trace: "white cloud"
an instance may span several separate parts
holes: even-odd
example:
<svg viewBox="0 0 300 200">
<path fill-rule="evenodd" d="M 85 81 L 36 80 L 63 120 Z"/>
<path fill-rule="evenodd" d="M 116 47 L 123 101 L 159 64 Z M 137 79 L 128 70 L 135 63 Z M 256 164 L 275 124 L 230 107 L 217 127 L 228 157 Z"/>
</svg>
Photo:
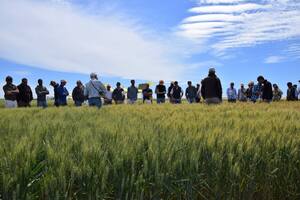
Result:
<svg viewBox="0 0 300 200">
<path fill-rule="evenodd" d="M 296 0 L 259 0 L 255 2 L 248 0 L 243 1 L 227 0 L 200 0 L 197 6 L 188 10 L 191 12 L 198 13 L 193 16 L 188 17 L 180 24 L 178 34 L 192 40 L 201 41 L 205 41 L 214 49 L 217 54 L 221 55 L 225 53 L 228 49 L 253 46 L 255 45 L 272 41 L 278 41 L 297 38 L 300 38 L 300 2 Z"/>
<path fill-rule="evenodd" d="M 270 5 L 263 5 L 252 3 L 248 3 L 246 4 L 227 5 L 221 5 L 205 6 L 201 6 L 192 8 L 188 11 L 195 13 L 240 13 L 252 10 L 266 9 L 270 8 Z"/>
<path fill-rule="evenodd" d="M 270 56 L 266 58 L 264 62 L 264 63 L 269 64 L 273 64 L 282 62 L 285 58 L 281 56 Z"/>
<path fill-rule="evenodd" d="M 162 39 L 154 36 L 147 33 L 147 30 L 135 23 L 120 14 L 117 16 L 108 16 L 103 14 L 91 15 L 65 1 L 52 1 L 18 0 L 2 0 L 0 3 L 0 57 L 9 60 L 19 63 L 36 67 L 59 71 L 84 73 L 97 72 L 101 75 L 116 76 L 127 78 L 136 78 L 150 80 L 161 78 L 168 79 L 175 79 L 179 77 L 183 71 L 183 68 L 177 54 L 169 50 L 176 48 L 176 46 L 170 47 L 166 38 Z"/>
</svg>

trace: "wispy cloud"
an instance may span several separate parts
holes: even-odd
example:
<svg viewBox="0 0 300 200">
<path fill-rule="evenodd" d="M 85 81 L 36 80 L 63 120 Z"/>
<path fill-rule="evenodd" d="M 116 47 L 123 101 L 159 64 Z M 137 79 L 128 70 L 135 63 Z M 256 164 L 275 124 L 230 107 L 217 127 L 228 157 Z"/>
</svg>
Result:
<svg viewBox="0 0 300 200">
<path fill-rule="evenodd" d="M 130 19 L 118 14 L 106 15 L 98 11 L 97 15 L 92 15 L 77 7 L 64 1 L 53 0 L 46 1 L 24 0 L 2 0 L 0 3 L 0 58 L 31 66 L 53 70 L 68 72 L 90 73 L 91 71 L 98 72 L 102 75 L 115 76 L 126 78 L 153 79 L 161 78 L 168 79 L 176 79 L 181 75 L 184 69 L 180 61 L 173 51 L 174 47 L 170 47 L 167 38 L 161 38 L 156 35 L 148 34 L 147 29 Z"/>
<path fill-rule="evenodd" d="M 200 0 L 198 5 L 188 11 L 196 14 L 185 19 L 183 21 L 179 27 L 178 34 L 192 40 L 201 41 L 208 41 L 214 50 L 218 53 L 223 53 L 229 49 L 241 47 L 247 47 L 271 41 L 276 41 L 296 38 L 300 37 L 300 2 L 296 0 L 257 0 L 254 4 L 254 1 L 246 0 Z"/>
<path fill-rule="evenodd" d="M 283 61 L 284 61 L 285 58 L 281 56 L 270 56 L 266 58 L 264 62 L 264 63 L 268 64 L 272 64 L 279 63 Z"/>
</svg>

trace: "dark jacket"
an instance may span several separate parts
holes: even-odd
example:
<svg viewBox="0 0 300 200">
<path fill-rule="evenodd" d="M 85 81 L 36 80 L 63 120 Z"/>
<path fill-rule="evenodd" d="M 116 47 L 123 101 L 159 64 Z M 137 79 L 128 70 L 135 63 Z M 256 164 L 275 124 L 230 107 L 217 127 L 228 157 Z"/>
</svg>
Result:
<svg viewBox="0 0 300 200">
<path fill-rule="evenodd" d="M 46 101 L 46 95 L 50 94 L 49 93 L 49 92 L 46 87 L 38 85 L 35 89 L 37 96 L 37 100 L 40 101 Z"/>
<path fill-rule="evenodd" d="M 272 84 L 268 81 L 266 79 L 263 84 L 262 93 L 262 99 L 265 100 L 272 100 L 273 98 Z"/>
<path fill-rule="evenodd" d="M 73 90 L 72 93 L 72 97 L 73 101 L 75 101 L 84 102 L 85 98 L 84 93 L 84 87 L 80 87 L 76 86 Z"/>
<path fill-rule="evenodd" d="M 124 101 L 125 99 L 124 91 L 121 87 L 120 89 L 116 88 L 115 88 L 112 94 L 112 97 L 114 101 Z"/>
<path fill-rule="evenodd" d="M 288 101 L 295 101 L 296 99 L 296 94 L 295 96 L 296 90 L 294 87 L 290 87 L 292 88 L 288 88 L 287 93 L 287 98 L 286 96 L 287 100 Z"/>
<path fill-rule="evenodd" d="M 191 87 L 187 87 L 185 93 L 187 99 L 192 99 L 196 98 L 197 94 L 197 90 L 196 87 L 192 86 Z"/>
<path fill-rule="evenodd" d="M 203 98 L 203 99 L 212 98 L 219 98 L 221 101 L 222 97 L 222 88 L 220 79 L 216 76 L 214 75 L 210 75 L 202 81 L 201 85 L 201 94 Z"/>
<path fill-rule="evenodd" d="M 20 84 L 18 87 L 19 93 L 17 97 L 18 102 L 19 102 L 23 103 L 28 104 L 33 100 L 33 96 L 32 91 L 30 87 L 30 86 L 24 84 Z"/>
</svg>

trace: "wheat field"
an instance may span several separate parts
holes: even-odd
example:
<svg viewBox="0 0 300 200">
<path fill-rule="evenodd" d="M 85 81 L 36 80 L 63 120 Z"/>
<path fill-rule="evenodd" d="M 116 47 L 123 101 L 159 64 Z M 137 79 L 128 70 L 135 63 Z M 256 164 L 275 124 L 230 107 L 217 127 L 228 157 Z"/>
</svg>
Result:
<svg viewBox="0 0 300 200">
<path fill-rule="evenodd" d="M 229 104 L 225 103 L 219 106 L 193 105 L 125 105 L 104 107 L 100 110 L 86 107 L 78 108 L 73 107 L 40 109 L 36 108 L 10 110 L 0 108 L 0 199 L 300 199 L 300 102 L 281 102 L 269 104 L 260 103 L 256 104 L 247 103 Z"/>
</svg>

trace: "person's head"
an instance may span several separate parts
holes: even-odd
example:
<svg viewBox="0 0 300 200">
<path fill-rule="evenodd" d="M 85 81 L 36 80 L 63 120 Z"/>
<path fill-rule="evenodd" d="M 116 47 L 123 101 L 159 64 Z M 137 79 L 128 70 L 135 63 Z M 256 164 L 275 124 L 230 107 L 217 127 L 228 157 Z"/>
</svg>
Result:
<svg viewBox="0 0 300 200">
<path fill-rule="evenodd" d="M 262 84 L 264 81 L 265 80 L 263 76 L 258 76 L 257 79 L 258 83 Z"/>
<path fill-rule="evenodd" d="M 174 86 L 174 82 L 173 80 L 170 84 L 170 86 Z"/>
<path fill-rule="evenodd" d="M 117 88 L 120 88 L 121 84 L 122 83 L 118 82 L 116 84 Z"/>
<path fill-rule="evenodd" d="M 232 81 L 230 84 L 231 89 L 232 88 L 234 87 L 234 83 Z"/>
<path fill-rule="evenodd" d="M 178 81 L 175 81 L 174 84 L 174 86 L 178 86 Z"/>
<path fill-rule="evenodd" d="M 22 79 L 22 84 L 27 85 L 28 84 L 28 80 L 25 78 Z"/>
<path fill-rule="evenodd" d="M 278 89 L 278 85 L 277 84 L 273 84 L 273 88 L 276 89 Z"/>
<path fill-rule="evenodd" d="M 132 80 L 130 81 L 132 86 L 136 85 L 135 84 L 135 80 Z"/>
<path fill-rule="evenodd" d="M 197 86 L 198 89 L 200 86 L 199 82 L 196 86 Z"/>
<path fill-rule="evenodd" d="M 164 85 L 164 81 L 162 80 L 160 80 L 159 83 L 159 85 Z"/>
<path fill-rule="evenodd" d="M 106 89 L 107 87 L 107 91 L 110 91 L 111 90 L 111 86 L 109 85 L 107 85 Z"/>
<path fill-rule="evenodd" d="M 56 82 L 55 81 L 51 81 L 50 84 L 50 85 L 54 87 L 56 84 Z"/>
<path fill-rule="evenodd" d="M 61 80 L 61 86 L 65 86 L 67 84 L 66 80 Z"/>
<path fill-rule="evenodd" d="M 254 82 L 252 81 L 251 80 L 248 84 L 248 87 L 253 87 L 254 86 Z"/>
<path fill-rule="evenodd" d="M 42 79 L 38 79 L 38 85 L 42 86 L 43 84 L 43 80 Z"/>
<path fill-rule="evenodd" d="M 79 79 L 76 83 L 77 86 L 80 87 L 82 86 L 82 83 Z"/>
<path fill-rule="evenodd" d="M 297 85 L 295 84 L 292 86 L 297 89 Z"/>
<path fill-rule="evenodd" d="M 215 68 L 210 68 L 209 70 L 209 74 L 208 72 L 209 76 L 215 76 L 216 70 L 215 72 Z"/>
<path fill-rule="evenodd" d="M 244 88 L 244 84 L 241 84 L 241 88 Z"/>
<path fill-rule="evenodd" d="M 93 80 L 98 80 L 98 77 L 96 73 L 91 73 L 90 75 L 90 79 Z"/>
<path fill-rule="evenodd" d="M 290 88 L 294 85 L 290 82 L 287 83 L 288 88 Z"/>
<path fill-rule="evenodd" d="M 193 84 L 191 83 L 193 82 L 189 81 L 187 82 L 188 86 L 191 86 Z"/>
<path fill-rule="evenodd" d="M 146 89 L 149 89 L 150 85 L 148 83 L 145 85 Z"/>
<path fill-rule="evenodd" d="M 10 76 L 7 76 L 6 79 L 6 83 L 8 84 L 12 84 L 13 80 L 14 79 Z"/>
</svg>

